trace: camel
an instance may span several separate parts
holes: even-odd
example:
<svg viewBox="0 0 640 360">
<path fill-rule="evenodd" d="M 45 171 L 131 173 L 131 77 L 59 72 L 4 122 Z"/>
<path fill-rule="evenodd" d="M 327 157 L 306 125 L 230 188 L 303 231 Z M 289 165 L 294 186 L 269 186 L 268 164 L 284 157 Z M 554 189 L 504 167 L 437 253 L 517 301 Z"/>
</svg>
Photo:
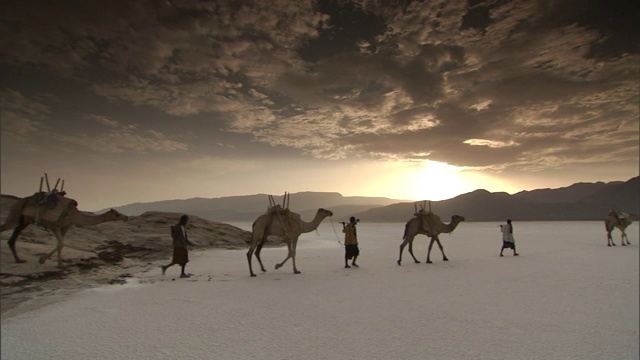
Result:
<svg viewBox="0 0 640 360">
<path fill-rule="evenodd" d="M 96 225 L 104 222 L 121 220 L 127 221 L 128 217 L 112 209 L 105 213 L 96 215 L 78 210 L 76 200 L 64 197 L 65 192 L 54 192 L 44 193 L 40 192 L 28 197 L 22 198 L 12 205 L 5 223 L 0 226 L 0 233 L 14 227 L 14 231 L 8 242 L 16 263 L 22 263 L 27 262 L 18 256 L 15 247 L 15 242 L 22 231 L 30 224 L 35 224 L 51 231 L 57 239 L 57 246 L 50 253 L 39 258 L 39 263 L 44 264 L 57 250 L 58 267 L 63 268 L 61 254 L 64 243 L 64 238 L 68 230 L 73 226 Z"/>
<path fill-rule="evenodd" d="M 428 249 L 426 262 L 431 264 L 430 253 L 434 242 L 437 242 L 443 256 L 443 261 L 449 261 L 443 250 L 443 247 L 439 239 L 439 234 L 444 233 L 451 233 L 457 227 L 460 222 L 465 221 L 465 217 L 458 215 L 453 215 L 449 224 L 444 224 L 437 215 L 429 211 L 422 209 L 415 213 L 413 218 L 406 223 L 402 244 L 400 246 L 399 258 L 397 264 L 401 265 L 403 251 L 406 245 L 410 245 L 408 251 L 416 263 L 420 263 L 413 254 L 412 246 L 415 235 L 422 234 L 431 238 Z"/>
<path fill-rule="evenodd" d="M 253 278 L 257 275 L 252 271 L 252 256 L 255 250 L 255 255 L 260 265 L 262 272 L 266 272 L 260 257 L 260 252 L 265 243 L 268 236 L 278 236 L 284 238 L 288 248 L 288 252 L 287 256 L 282 262 L 275 265 L 275 269 L 280 269 L 289 258 L 292 258 L 293 269 L 295 274 L 300 274 L 296 266 L 295 260 L 297 243 L 299 236 L 303 233 L 307 233 L 317 229 L 320 224 L 325 218 L 334 215 L 331 211 L 320 208 L 311 222 L 306 222 L 301 219 L 300 215 L 278 205 L 270 207 L 266 213 L 258 217 L 252 226 L 252 238 L 249 250 L 246 254 L 249 266 L 250 274 Z"/>
<path fill-rule="evenodd" d="M 632 223 L 632 217 L 635 215 L 632 215 L 614 210 L 610 210 L 606 219 L 605 220 L 605 224 L 607 235 L 608 246 L 617 246 L 613 241 L 611 234 L 614 229 L 617 228 L 621 231 L 621 238 L 622 246 L 631 245 L 624 230 Z"/>
</svg>

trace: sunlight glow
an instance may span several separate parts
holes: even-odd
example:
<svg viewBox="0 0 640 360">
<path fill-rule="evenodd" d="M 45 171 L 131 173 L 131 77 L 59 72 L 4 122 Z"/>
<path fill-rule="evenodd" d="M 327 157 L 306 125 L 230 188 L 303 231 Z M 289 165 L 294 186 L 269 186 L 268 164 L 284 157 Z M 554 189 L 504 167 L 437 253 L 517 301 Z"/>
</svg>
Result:
<svg viewBox="0 0 640 360">
<path fill-rule="evenodd" d="M 493 148 L 497 148 L 515 146 L 519 145 L 519 144 L 513 141 L 506 142 L 500 141 L 489 140 L 481 139 L 470 139 L 463 142 L 467 144 L 474 146 L 487 146 Z"/>
<path fill-rule="evenodd" d="M 435 201 L 449 199 L 466 192 L 474 190 L 473 185 L 465 180 L 464 169 L 444 163 L 428 160 L 420 163 L 399 161 L 386 163 L 383 170 L 376 170 L 377 175 L 362 183 L 367 185 L 361 189 L 363 193 L 380 195 L 391 198 L 409 200 L 431 200 Z"/>
<path fill-rule="evenodd" d="M 456 196 L 465 191 L 465 185 L 463 179 L 459 176 L 462 169 L 445 163 L 427 160 L 415 173 L 415 183 L 413 188 L 418 199 L 435 201 L 448 199 Z"/>
<path fill-rule="evenodd" d="M 356 183 L 361 184 L 358 190 L 359 195 L 368 196 L 382 196 L 395 199 L 419 201 L 424 200 L 438 201 L 450 199 L 460 195 L 482 189 L 493 192 L 501 191 L 512 192 L 517 190 L 509 180 L 500 174 L 489 175 L 485 172 L 472 168 L 454 166 L 447 163 L 426 160 L 418 163 L 414 162 L 398 161 L 384 163 L 384 168 L 380 169 L 379 163 L 373 164 L 367 167 L 359 168 L 359 173 L 353 173 L 351 179 Z"/>
</svg>

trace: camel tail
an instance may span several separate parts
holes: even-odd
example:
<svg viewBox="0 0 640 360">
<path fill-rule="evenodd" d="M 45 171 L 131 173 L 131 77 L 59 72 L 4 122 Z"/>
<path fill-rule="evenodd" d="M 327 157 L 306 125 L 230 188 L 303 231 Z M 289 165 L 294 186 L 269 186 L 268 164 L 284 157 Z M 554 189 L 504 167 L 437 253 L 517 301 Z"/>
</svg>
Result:
<svg viewBox="0 0 640 360">
<path fill-rule="evenodd" d="M 402 239 L 404 241 L 406 239 L 409 226 L 410 221 L 406 223 Z"/>
</svg>

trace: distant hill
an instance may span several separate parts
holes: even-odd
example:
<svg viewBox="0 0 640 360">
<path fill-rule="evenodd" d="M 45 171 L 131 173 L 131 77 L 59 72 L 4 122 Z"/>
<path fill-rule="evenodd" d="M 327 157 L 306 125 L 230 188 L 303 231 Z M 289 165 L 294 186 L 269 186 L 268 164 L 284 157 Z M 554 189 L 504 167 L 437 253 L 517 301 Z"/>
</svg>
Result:
<svg viewBox="0 0 640 360">
<path fill-rule="evenodd" d="M 431 202 L 431 209 L 445 220 L 456 214 L 463 215 L 467 221 L 503 221 L 509 218 L 519 221 L 585 220 L 603 220 L 610 209 L 616 209 L 635 214 L 640 214 L 640 177 L 635 177 L 626 182 L 594 183 L 579 183 L 564 188 L 527 191 L 520 192 L 512 195 L 502 192 L 491 193 L 485 190 L 477 190 L 448 200 Z M 403 222 L 408 220 L 414 212 L 414 203 L 402 203 L 368 210 L 355 215 L 363 221 L 376 222 Z"/>
<path fill-rule="evenodd" d="M 219 198 L 196 198 L 181 200 L 172 200 L 144 203 L 136 203 L 113 208 L 129 216 L 135 216 L 150 211 L 171 212 L 184 213 L 215 221 L 236 222 L 253 221 L 267 210 L 269 203 L 267 194 L 256 194 L 254 195 L 223 197 Z M 325 208 L 333 211 L 335 219 L 344 219 L 354 213 L 365 211 L 369 209 L 388 205 L 404 201 L 380 197 L 365 197 L 353 196 L 345 197 L 335 192 L 301 192 L 290 194 L 289 200 L 290 208 L 300 214 L 303 219 L 311 219 L 315 214 L 318 208 Z M 275 203 L 282 204 L 283 196 L 274 196 Z M 109 210 L 105 209 L 99 212 Z"/>
<path fill-rule="evenodd" d="M 564 188 L 524 191 L 511 195 L 504 192 L 491 192 L 484 190 L 478 190 L 446 200 L 430 202 L 432 210 L 446 220 L 455 214 L 463 215 L 469 221 L 503 221 L 510 218 L 516 221 L 585 220 L 602 220 L 612 208 L 635 214 L 640 214 L 640 177 L 635 177 L 627 181 L 584 183 L 577 183 Z M 290 194 L 290 208 L 301 215 L 303 219 L 312 219 L 319 207 L 333 210 L 335 221 L 342 221 L 353 215 L 366 222 L 406 222 L 414 212 L 414 202 L 380 197 L 365 197 L 343 196 L 336 192 L 302 192 Z M 138 216 L 149 211 L 191 214 L 207 220 L 222 222 L 251 222 L 266 211 L 268 204 L 268 194 L 251 195 L 214 198 L 196 198 L 181 200 L 172 200 L 124 205 L 114 209 L 130 216 Z M 283 196 L 274 196 L 277 203 L 281 204 Z"/>
</svg>

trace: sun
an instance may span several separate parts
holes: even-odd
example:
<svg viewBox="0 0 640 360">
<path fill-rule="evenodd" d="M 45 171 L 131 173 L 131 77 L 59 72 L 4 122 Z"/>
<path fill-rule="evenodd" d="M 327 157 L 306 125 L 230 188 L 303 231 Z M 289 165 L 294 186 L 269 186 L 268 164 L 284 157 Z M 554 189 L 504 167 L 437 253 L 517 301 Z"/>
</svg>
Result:
<svg viewBox="0 0 640 360">
<path fill-rule="evenodd" d="M 471 185 L 467 180 L 464 168 L 453 166 L 443 162 L 432 161 L 428 160 L 420 163 L 403 161 L 387 162 L 381 170 L 379 165 L 375 171 L 376 175 L 363 182 L 369 184 L 364 190 L 364 194 L 382 194 L 387 197 L 406 200 L 429 200 L 436 201 L 449 199 L 469 191 Z"/>
<path fill-rule="evenodd" d="M 426 160 L 412 175 L 415 179 L 412 187 L 414 196 L 418 200 L 431 200 L 436 201 L 449 199 L 467 191 L 467 187 L 462 174 L 463 169 L 446 163 Z"/>
<path fill-rule="evenodd" d="M 505 191 L 509 186 L 504 179 L 483 173 L 474 168 L 454 166 L 444 162 L 426 160 L 421 162 L 411 161 L 405 161 L 371 162 L 353 169 L 336 173 L 336 178 L 345 177 L 350 179 L 350 184 L 357 184 L 357 191 L 343 190 L 345 194 L 365 196 L 381 196 L 394 199 L 420 201 L 424 200 L 437 201 L 447 200 L 480 189 L 485 189 L 489 191 Z"/>
</svg>

